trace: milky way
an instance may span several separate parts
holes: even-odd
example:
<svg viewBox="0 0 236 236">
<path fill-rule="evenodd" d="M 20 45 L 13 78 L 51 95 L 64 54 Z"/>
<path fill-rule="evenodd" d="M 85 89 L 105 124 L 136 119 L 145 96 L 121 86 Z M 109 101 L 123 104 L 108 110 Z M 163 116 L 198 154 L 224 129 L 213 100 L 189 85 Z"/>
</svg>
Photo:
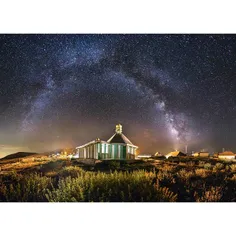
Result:
<svg viewBox="0 0 236 236">
<path fill-rule="evenodd" d="M 15 151 L 29 150 L 39 152 L 63 147 L 80 145 L 97 137 L 107 139 L 112 135 L 116 123 L 122 123 L 124 132 L 133 142 L 139 146 L 141 152 L 152 153 L 156 151 L 166 152 L 176 149 L 183 149 L 187 144 L 191 150 L 207 149 L 211 151 L 219 151 L 222 147 L 236 151 L 233 134 L 236 130 L 236 103 L 235 99 L 236 85 L 236 39 L 234 35 L 0 35 L 0 156 Z"/>
</svg>

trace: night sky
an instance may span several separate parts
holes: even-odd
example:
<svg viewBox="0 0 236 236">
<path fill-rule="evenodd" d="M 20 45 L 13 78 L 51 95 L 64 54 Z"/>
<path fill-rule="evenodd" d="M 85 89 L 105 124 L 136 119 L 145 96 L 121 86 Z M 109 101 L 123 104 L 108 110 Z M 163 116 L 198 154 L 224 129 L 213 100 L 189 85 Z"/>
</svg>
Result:
<svg viewBox="0 0 236 236">
<path fill-rule="evenodd" d="M 19 151 L 32 151 L 36 152 L 51 151 L 62 148 L 79 146 L 98 137 L 106 141 L 114 132 L 115 125 L 120 122 L 123 126 L 123 132 L 134 144 L 138 146 L 141 153 L 152 153 L 159 151 L 165 154 L 176 149 L 184 150 L 185 145 L 188 145 L 188 151 L 199 151 L 203 149 L 213 152 L 220 151 L 224 148 L 236 152 L 235 140 L 236 122 L 236 35 L 99 35 L 0 35 L 0 157 Z"/>
</svg>

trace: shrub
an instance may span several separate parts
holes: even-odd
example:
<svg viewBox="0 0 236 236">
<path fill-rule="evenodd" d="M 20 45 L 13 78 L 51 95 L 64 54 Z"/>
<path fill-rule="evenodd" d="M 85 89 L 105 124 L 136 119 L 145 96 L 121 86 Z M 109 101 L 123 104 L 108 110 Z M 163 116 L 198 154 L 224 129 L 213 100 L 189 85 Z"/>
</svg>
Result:
<svg viewBox="0 0 236 236">
<path fill-rule="evenodd" d="M 45 176 L 50 177 L 56 177 L 58 173 L 55 171 L 50 171 L 46 173 L 45 172 Z"/>
<path fill-rule="evenodd" d="M 116 169 L 120 168 L 120 161 L 114 161 L 112 160 L 108 162 L 108 166 L 112 169 Z"/>
<path fill-rule="evenodd" d="M 107 170 L 111 169 L 115 170 L 120 168 L 121 164 L 122 163 L 119 163 L 124 161 L 114 160 L 104 160 L 100 162 L 95 164 L 95 168 L 99 170 L 100 169 L 109 169 Z"/>
<path fill-rule="evenodd" d="M 48 201 L 58 202 L 79 201 L 91 201 L 108 202 L 127 201 L 131 202 L 150 201 L 172 201 L 176 200 L 176 195 L 166 188 L 161 188 L 153 183 L 154 178 L 155 174 L 144 171 L 135 171 L 130 173 L 126 172 L 119 172 L 115 171 L 115 172 L 107 174 L 103 173 L 92 173 L 86 172 L 82 178 L 79 177 L 75 178 L 68 177 L 66 178 L 60 179 L 57 187 L 52 189 L 53 190 L 48 190 L 47 197 Z"/>
<path fill-rule="evenodd" d="M 157 179 L 161 182 L 165 184 L 167 183 L 171 184 L 169 183 L 174 183 L 176 182 L 174 177 L 173 174 L 167 171 L 164 171 L 160 170 L 157 174 Z"/>
<path fill-rule="evenodd" d="M 165 187 L 160 187 L 159 182 L 160 181 L 157 181 L 156 188 L 158 192 L 158 197 L 161 203 L 162 202 L 176 202 L 177 200 L 177 194 L 174 194 L 169 188 Z"/>
<path fill-rule="evenodd" d="M 216 163 L 214 167 L 213 168 L 214 171 L 219 171 L 223 169 L 224 169 L 224 164 L 220 163 Z"/>
<path fill-rule="evenodd" d="M 80 174 L 84 173 L 84 171 L 81 167 L 75 166 L 65 166 L 67 167 L 63 167 L 62 170 L 59 171 L 58 174 L 60 177 L 67 177 L 69 176 L 74 177 L 78 177 L 78 175 L 82 175 Z"/>
<path fill-rule="evenodd" d="M 186 163 L 186 166 L 192 168 L 195 166 L 195 162 L 194 161 L 190 161 Z"/>
<path fill-rule="evenodd" d="M 232 181 L 236 182 L 236 174 L 232 174 L 234 175 L 229 179 Z"/>
<path fill-rule="evenodd" d="M 185 181 L 189 181 L 191 177 L 195 176 L 194 175 L 194 172 L 192 171 L 188 171 L 184 169 L 181 169 L 177 174 L 177 176 L 181 179 Z"/>
<path fill-rule="evenodd" d="M 176 166 L 172 165 L 168 165 L 164 164 L 161 168 L 162 171 L 173 172 L 176 168 Z"/>
<path fill-rule="evenodd" d="M 205 169 L 199 168 L 200 169 L 195 169 L 195 173 L 197 177 L 198 176 L 202 178 L 207 178 L 205 177 L 209 176 L 209 171 Z"/>
<path fill-rule="evenodd" d="M 35 202 L 46 201 L 45 195 L 47 190 L 51 185 L 52 184 L 51 179 L 51 178 L 41 176 L 38 174 L 31 174 L 27 176 L 24 176 L 19 182 L 13 183 L 9 185 L 5 185 L 5 187 L 3 187 L 2 197 L 1 197 L 4 201 L 15 202 Z"/>
<path fill-rule="evenodd" d="M 16 172 L 16 171 L 12 171 L 10 172 L 6 175 L 2 177 L 2 181 L 4 182 L 5 181 L 12 182 L 10 183 L 15 182 L 16 182 L 20 181 L 23 177 L 23 175 Z"/>
<path fill-rule="evenodd" d="M 210 187 L 209 189 L 205 190 L 200 194 L 199 195 L 196 191 L 194 194 L 195 200 L 198 202 L 216 202 L 220 201 L 223 195 L 222 187 L 212 187 L 214 186 Z"/>
<path fill-rule="evenodd" d="M 168 161 L 177 162 L 184 160 L 182 159 L 184 158 L 179 157 L 175 157 L 171 156 L 167 158 Z"/>
<path fill-rule="evenodd" d="M 210 170 L 212 167 L 213 166 L 209 163 L 205 163 L 207 164 L 204 164 L 204 169 Z"/>
<path fill-rule="evenodd" d="M 225 171 L 227 171 L 227 172 L 231 170 L 230 165 L 226 165 L 225 167 Z"/>
<path fill-rule="evenodd" d="M 49 168 L 45 168 L 45 176 L 38 174 L 28 174 L 29 171 L 20 174 L 15 171 L 0 176 L 0 201 L 23 202 L 49 201 L 54 202 L 135 202 L 182 201 L 235 201 L 235 194 L 236 170 L 236 164 L 232 165 L 228 164 L 219 163 L 215 166 L 208 163 L 204 163 L 203 168 L 192 168 L 193 162 L 184 162 L 184 166 L 166 162 L 155 162 L 159 165 L 152 165 L 148 162 L 132 160 L 128 161 L 102 161 L 97 170 L 106 168 L 106 172 L 92 171 L 85 171 L 84 168 L 91 168 L 85 166 L 81 168 L 77 166 L 64 166 L 65 162 L 59 160 L 49 163 Z M 211 168 L 221 170 L 225 166 L 232 170 L 232 173 L 223 172 L 213 173 Z M 118 166 L 122 167 L 122 171 L 117 171 Z M 128 167 L 126 171 L 124 167 Z M 147 172 L 147 165 L 149 170 Z"/>
<path fill-rule="evenodd" d="M 166 160 L 168 159 L 164 156 L 156 156 L 152 157 L 154 160 Z"/>
<path fill-rule="evenodd" d="M 230 167 L 232 172 L 236 172 L 236 164 L 231 164 Z"/>
<path fill-rule="evenodd" d="M 205 164 L 207 164 L 203 161 L 199 161 L 199 165 L 200 167 L 204 167 Z"/>
</svg>

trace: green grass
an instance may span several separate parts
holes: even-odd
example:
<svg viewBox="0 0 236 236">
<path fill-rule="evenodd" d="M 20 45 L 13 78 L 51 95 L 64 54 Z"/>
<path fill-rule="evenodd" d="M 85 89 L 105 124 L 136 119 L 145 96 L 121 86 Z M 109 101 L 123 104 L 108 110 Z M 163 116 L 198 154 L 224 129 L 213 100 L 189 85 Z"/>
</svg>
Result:
<svg viewBox="0 0 236 236">
<path fill-rule="evenodd" d="M 30 170 L 30 164 L 27 165 L 27 170 L 16 168 L 16 164 L 11 163 L 4 167 L 8 171 L 0 175 L 0 201 L 5 202 L 177 202 L 231 202 L 236 200 L 236 164 L 222 160 L 187 158 L 183 158 L 176 160 L 160 160 L 118 161 L 103 161 L 89 167 L 74 160 L 71 161 L 67 159 L 59 160 L 49 160 L 36 168 L 33 162 Z M 12 164 L 12 168 L 8 165 Z"/>
</svg>

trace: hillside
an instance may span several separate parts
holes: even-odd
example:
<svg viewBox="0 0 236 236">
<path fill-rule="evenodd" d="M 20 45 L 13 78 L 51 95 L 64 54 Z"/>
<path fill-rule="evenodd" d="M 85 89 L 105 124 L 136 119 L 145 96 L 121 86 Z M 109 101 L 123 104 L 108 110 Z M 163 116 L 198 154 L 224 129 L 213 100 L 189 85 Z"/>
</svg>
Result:
<svg viewBox="0 0 236 236">
<path fill-rule="evenodd" d="M 14 153 L 6 156 L 0 159 L 4 159 L 4 160 L 8 159 L 21 158 L 29 156 L 36 154 L 38 153 L 24 152 L 16 152 L 18 153 Z"/>
</svg>

